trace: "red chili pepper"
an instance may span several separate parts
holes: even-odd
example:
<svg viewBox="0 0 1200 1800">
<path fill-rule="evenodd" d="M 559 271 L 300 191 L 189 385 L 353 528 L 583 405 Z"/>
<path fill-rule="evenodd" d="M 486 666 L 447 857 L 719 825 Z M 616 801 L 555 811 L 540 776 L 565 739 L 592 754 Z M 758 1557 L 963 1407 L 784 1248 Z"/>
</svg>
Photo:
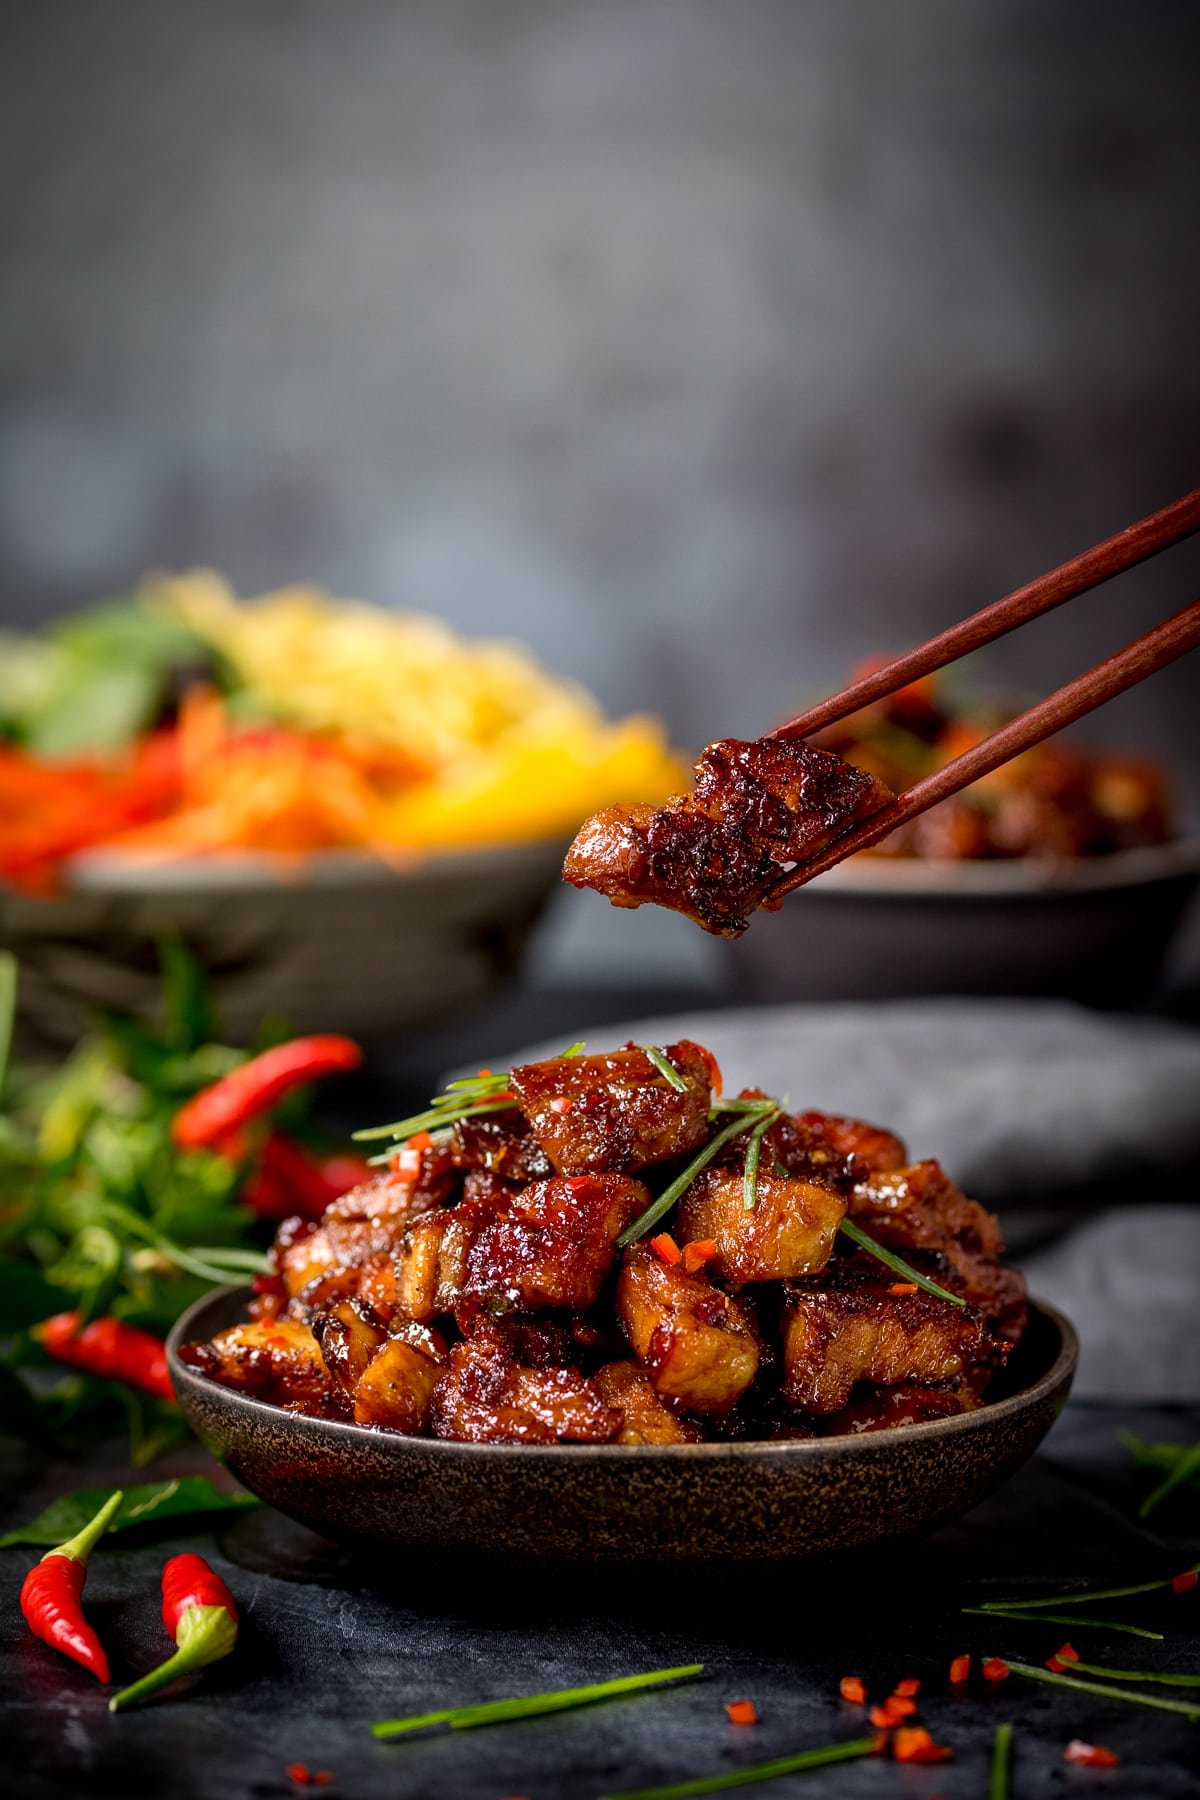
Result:
<svg viewBox="0 0 1200 1800">
<path fill-rule="evenodd" d="M 916 1696 L 920 1688 L 920 1680 L 915 1678 L 907 1678 L 897 1683 L 893 1695 L 903 1698 L 911 1698 Z"/>
<path fill-rule="evenodd" d="M 1075 1765 L 1106 1768 L 1119 1766 L 1121 1760 L 1119 1755 L 1108 1747 L 1097 1745 L 1092 1745 L 1080 1740 L 1071 1740 L 1064 1752 L 1064 1761 Z"/>
<path fill-rule="evenodd" d="M 92 1672 L 103 1683 L 109 1682 L 109 1667 L 105 1651 L 82 1613 L 81 1598 L 86 1579 L 88 1556 L 98 1540 L 106 1532 L 123 1499 L 123 1491 L 115 1491 L 92 1519 L 76 1536 L 49 1551 L 28 1573 L 20 1591 L 20 1608 L 30 1628 L 37 1637 Z"/>
<path fill-rule="evenodd" d="M 732 1702 L 726 1703 L 725 1708 L 730 1722 L 736 1725 L 747 1726 L 758 1724 L 758 1715 L 754 1702 L 750 1700 L 739 1700 Z"/>
<path fill-rule="evenodd" d="M 115 1712 L 150 1697 L 185 1674 L 195 1671 L 231 1653 L 237 1639 L 238 1617 L 235 1601 L 226 1585 L 200 1556 L 186 1552 L 167 1561 L 162 1574 L 162 1621 L 178 1647 L 174 1656 L 109 1700 L 110 1710 Z"/>
<path fill-rule="evenodd" d="M 936 1744 L 925 1727 L 909 1727 L 898 1728 L 893 1739 L 893 1756 L 897 1762 L 926 1764 L 950 1760 L 953 1753 L 948 1747 Z"/>
<path fill-rule="evenodd" d="M 954 1657 L 949 1666 L 949 1680 L 952 1685 L 959 1685 L 964 1684 L 969 1680 L 971 1659 L 969 1655 L 964 1654 Z"/>
<path fill-rule="evenodd" d="M 1171 1584 L 1173 1591 L 1177 1594 L 1182 1594 L 1195 1588 L 1200 1580 L 1200 1575 L 1194 1570 L 1187 1570 L 1171 1578 Z"/>
<path fill-rule="evenodd" d="M 47 1352 L 58 1361 L 106 1379 L 118 1381 L 165 1400 L 175 1401 L 163 1341 L 149 1332 L 108 1315 L 83 1323 L 79 1312 L 71 1311 L 51 1317 L 33 1328 L 33 1334 Z"/>
<path fill-rule="evenodd" d="M 865 1704 L 868 1698 L 866 1686 L 862 1679 L 857 1676 L 843 1676 L 840 1681 L 839 1688 L 840 1695 L 843 1700 L 854 1704 Z"/>
<path fill-rule="evenodd" d="M 1079 1654 L 1070 1643 L 1066 1642 L 1055 1653 L 1058 1659 L 1064 1662 L 1075 1662 L 1080 1660 Z"/>
<path fill-rule="evenodd" d="M 982 1665 L 982 1672 L 984 1679 L 990 1682 L 998 1682 L 1009 1678 L 1011 1672 L 1007 1663 L 1001 1659 L 992 1657 L 984 1661 Z"/>
<path fill-rule="evenodd" d="M 650 1247 L 663 1262 L 669 1265 L 678 1264 L 682 1258 L 682 1253 L 674 1239 L 669 1233 L 662 1233 L 657 1235 L 650 1240 Z"/>
<path fill-rule="evenodd" d="M 294 1215 L 318 1220 L 333 1200 L 371 1178 L 374 1172 L 365 1159 L 345 1153 L 318 1161 L 284 1131 L 272 1130 L 264 1140 L 258 1166 L 242 1190 L 242 1200 L 257 1216 L 279 1220 Z M 222 1140 L 221 1151 L 225 1154 L 226 1144 Z"/>
<path fill-rule="evenodd" d="M 193 1096 L 178 1112 L 172 1126 L 172 1140 L 181 1149 L 212 1147 L 228 1134 L 269 1109 L 295 1087 L 317 1078 L 358 1068 L 364 1057 L 360 1046 L 348 1037 L 330 1034 L 297 1038 L 265 1051 Z"/>
<path fill-rule="evenodd" d="M 914 1698 L 893 1694 L 881 1705 L 874 1706 L 870 1709 L 869 1716 L 870 1723 L 878 1728 L 889 1729 L 897 1725 L 917 1711 L 917 1704 Z"/>
<path fill-rule="evenodd" d="M 682 1250 L 683 1266 L 687 1273 L 694 1274 L 717 1255 L 718 1248 L 714 1240 L 709 1239 L 691 1240 Z"/>
<path fill-rule="evenodd" d="M 902 1281 L 892 1283 L 887 1290 L 890 1295 L 909 1295 L 919 1291 L 916 1283 Z"/>
</svg>

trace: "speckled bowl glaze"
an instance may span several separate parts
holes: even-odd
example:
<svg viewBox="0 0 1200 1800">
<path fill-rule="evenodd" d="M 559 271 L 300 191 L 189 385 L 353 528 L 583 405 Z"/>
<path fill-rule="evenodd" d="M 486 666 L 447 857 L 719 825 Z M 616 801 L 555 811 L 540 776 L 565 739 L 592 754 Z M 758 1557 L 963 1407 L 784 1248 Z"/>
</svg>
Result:
<svg viewBox="0 0 1200 1800">
<path fill-rule="evenodd" d="M 1032 1455 L 1066 1402 L 1079 1347 L 1070 1322 L 1048 1305 L 1031 1304 L 1029 1328 L 997 1397 L 976 1412 L 901 1429 L 813 1441 L 762 1441 L 665 1447 L 572 1445 L 527 1447 L 452 1443 L 297 1415 L 222 1387 L 183 1365 L 179 1345 L 210 1336 L 244 1316 L 249 1290 L 224 1288 L 202 1299 L 178 1321 L 167 1344 L 171 1372 L 181 1407 L 200 1439 L 252 1492 L 281 1511 L 335 1541 L 381 1546 L 594 1562 L 780 1561 L 851 1549 L 929 1529 L 962 1514 L 1003 1482 Z"/>
</svg>

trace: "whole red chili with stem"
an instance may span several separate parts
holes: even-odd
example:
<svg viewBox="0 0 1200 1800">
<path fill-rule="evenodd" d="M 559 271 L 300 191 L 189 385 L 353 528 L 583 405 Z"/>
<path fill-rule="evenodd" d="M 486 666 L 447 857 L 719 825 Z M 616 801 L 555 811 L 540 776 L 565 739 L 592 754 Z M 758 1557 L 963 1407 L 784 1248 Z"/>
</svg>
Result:
<svg viewBox="0 0 1200 1800">
<path fill-rule="evenodd" d="M 162 1616 L 165 1627 L 178 1645 L 174 1656 L 110 1699 L 109 1710 L 116 1712 L 152 1696 L 182 1676 L 209 1665 L 232 1652 L 237 1639 L 238 1617 L 235 1601 L 227 1586 L 200 1556 L 186 1552 L 167 1561 L 162 1574 Z"/>
<path fill-rule="evenodd" d="M 356 1069 L 364 1059 L 361 1047 L 351 1039 L 333 1033 L 298 1038 L 266 1050 L 196 1094 L 177 1113 L 172 1126 L 172 1139 L 178 1149 L 219 1147 L 221 1140 L 251 1119 L 267 1111 L 295 1087 L 317 1078 Z"/>
<path fill-rule="evenodd" d="M 70 1311 L 49 1318 L 33 1328 L 33 1335 L 55 1360 L 106 1379 L 119 1381 L 164 1400 L 175 1400 L 163 1341 L 152 1333 L 111 1316 L 102 1316 L 83 1324 L 80 1312 Z"/>
<path fill-rule="evenodd" d="M 107 1655 L 82 1612 L 81 1597 L 86 1579 L 88 1556 L 100 1537 L 106 1532 L 124 1497 L 121 1489 L 113 1493 L 87 1525 L 71 1539 L 49 1551 L 27 1574 L 20 1593 L 20 1608 L 32 1632 L 48 1645 L 76 1661 L 105 1684 L 110 1680 Z"/>
</svg>

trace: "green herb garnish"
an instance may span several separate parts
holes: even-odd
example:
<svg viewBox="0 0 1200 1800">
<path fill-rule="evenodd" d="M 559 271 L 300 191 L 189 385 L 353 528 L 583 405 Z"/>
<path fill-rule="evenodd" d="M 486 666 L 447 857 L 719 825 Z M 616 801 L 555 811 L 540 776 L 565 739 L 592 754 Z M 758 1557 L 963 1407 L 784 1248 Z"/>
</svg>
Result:
<svg viewBox="0 0 1200 1800">
<path fill-rule="evenodd" d="M 1069 1659 L 1070 1671 L 1116 1681 L 1147 1682 L 1160 1685 L 1184 1687 L 1200 1687 L 1200 1674 L 1181 1674 L 1119 1669 L 1103 1666 L 1093 1665 L 1078 1659 Z"/>
<path fill-rule="evenodd" d="M 954 1294 L 927 1277 L 894 1252 L 880 1244 L 851 1219 L 844 1218 L 839 1227 L 842 1233 L 859 1247 L 870 1254 L 892 1271 L 926 1291 L 964 1309 L 968 1303 L 962 1297 Z"/>
<path fill-rule="evenodd" d="M 1002 1723 L 997 1726 L 994 1739 L 989 1781 L 988 1800 L 1009 1800 L 1012 1752 L 1013 1726 L 1009 1723 Z"/>
<path fill-rule="evenodd" d="M 699 1663 L 634 1675 L 588 1685 L 440 1710 L 404 1718 L 376 1721 L 371 1726 L 372 1737 L 384 1739 L 413 1733 L 435 1726 L 445 1726 L 453 1730 L 499 1724 L 581 1707 L 649 1688 L 692 1679 L 702 1673 L 704 1665 Z"/>
<path fill-rule="evenodd" d="M 676 1091 L 685 1093 L 689 1091 L 687 1083 L 663 1052 L 655 1046 L 646 1044 L 639 1046 L 658 1071 Z"/>
<path fill-rule="evenodd" d="M 1192 1722 L 1200 1721 L 1200 1706 L 1159 1696 L 1134 1692 L 1086 1680 L 1081 1680 L 1065 1674 L 1057 1674 L 1050 1670 L 1005 1659 L 1011 1672 L 1021 1677 L 1110 1699 L 1181 1715 Z"/>
<path fill-rule="evenodd" d="M 1161 1483 L 1148 1495 L 1139 1508 L 1138 1517 L 1143 1521 L 1176 1489 L 1200 1474 L 1200 1441 L 1183 1453 Z"/>
<path fill-rule="evenodd" d="M 702 1171 L 727 1143 L 774 1110 L 774 1101 L 744 1101 L 738 1114 L 701 1149 L 687 1166 L 656 1199 L 616 1240 L 622 1250 L 641 1238 L 672 1209 Z"/>
<path fill-rule="evenodd" d="M 839 1762 L 878 1754 L 878 1741 L 873 1737 L 853 1740 L 800 1752 L 713 1775 L 606 1796 L 603 1800 L 689 1800 L 693 1796 L 699 1796 L 772 1780 Z"/>
<path fill-rule="evenodd" d="M 763 1117 L 753 1128 L 747 1141 L 744 1166 L 743 1197 L 744 1209 L 749 1212 L 755 1210 L 757 1203 L 758 1175 L 763 1138 L 766 1132 L 781 1115 L 778 1109 L 774 1109 Z"/>
<path fill-rule="evenodd" d="M 1163 1634 L 1140 1626 L 1070 1613 L 1048 1612 L 1032 1613 L 1026 1610 L 1004 1609 L 997 1606 L 983 1607 L 965 1607 L 961 1609 L 964 1614 L 1031 1624 L 1056 1623 L 1072 1627 L 1101 1629 L 1111 1632 L 1135 1636 L 1154 1641 L 1163 1641 Z"/>
<path fill-rule="evenodd" d="M 132 1528 L 147 1528 L 161 1522 L 170 1529 L 177 1529 L 181 1520 L 205 1518 L 262 1505 L 256 1497 L 244 1492 L 229 1493 L 218 1489 L 204 1476 L 186 1476 L 164 1481 L 128 1486 L 107 1530 L 117 1532 Z M 111 1492 L 102 1488 L 86 1488 L 60 1496 L 28 1523 L 11 1529 L 0 1538 L 0 1548 L 19 1544 L 54 1547 L 77 1533 L 94 1515 Z"/>
<path fill-rule="evenodd" d="M 1200 1561 L 1179 1572 L 1175 1576 L 1108 1588 L 1078 1589 L 1033 1599 L 1010 1598 L 979 1603 L 982 1611 L 1031 1611 L 1048 1607 L 1128 1597 L 1171 1587 L 1180 1574 L 1200 1573 Z"/>
</svg>

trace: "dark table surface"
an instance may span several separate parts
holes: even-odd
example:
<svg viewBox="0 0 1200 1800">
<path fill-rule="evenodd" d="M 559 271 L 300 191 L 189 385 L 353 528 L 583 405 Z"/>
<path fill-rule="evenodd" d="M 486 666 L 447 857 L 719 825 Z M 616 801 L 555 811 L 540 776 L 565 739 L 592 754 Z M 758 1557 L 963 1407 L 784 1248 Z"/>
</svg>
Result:
<svg viewBox="0 0 1200 1800">
<path fill-rule="evenodd" d="M 877 1800 L 975 1800 L 986 1793 L 990 1743 L 999 1720 L 1016 1725 L 1014 1800 L 1073 1795 L 1178 1796 L 1200 1792 L 1200 1725 L 1017 1679 L 950 1694 L 946 1665 L 960 1651 L 1042 1661 L 1069 1634 L 1085 1659 L 1124 1667 L 1200 1670 L 1200 1591 L 1106 1602 L 1100 1614 L 1162 1629 L 1165 1641 L 964 1617 L 960 1607 L 1014 1591 L 1172 1574 L 1200 1556 L 1200 1509 L 1194 1489 L 1164 1508 L 1150 1530 L 1135 1521 L 1144 1482 L 1116 1437 L 1123 1427 L 1155 1440 L 1191 1441 L 1200 1435 L 1200 1410 L 1071 1404 L 1036 1459 L 968 1517 L 923 1541 L 833 1565 L 671 1577 L 666 1571 L 466 1570 L 425 1557 L 410 1567 L 398 1555 L 351 1555 L 264 1508 L 219 1529 L 145 1541 L 114 1537 L 95 1555 L 87 1606 L 123 1680 L 164 1655 L 157 1582 L 163 1558 L 185 1547 L 207 1555 L 231 1585 L 244 1614 L 236 1656 L 144 1710 L 113 1718 L 95 1681 L 15 1627 L 17 1589 L 37 1551 L 0 1551 L 6 1630 L 0 1637 L 0 1743 L 9 1775 L 3 1791 L 38 1800 L 107 1793 L 129 1800 L 268 1800 L 294 1793 L 284 1769 L 292 1761 L 336 1772 L 335 1800 L 585 1799 L 736 1766 L 862 1733 L 863 1714 L 837 1700 L 838 1676 L 858 1671 L 880 1697 L 901 1677 L 921 1678 L 924 1719 L 955 1760 L 932 1769 L 862 1761 L 778 1781 L 761 1792 Z M 377 1743 L 367 1732 L 372 1718 L 577 1683 L 692 1661 L 707 1665 L 702 1682 L 570 1714 L 419 1741 Z M 63 1488 L 125 1475 L 118 1446 L 85 1464 L 52 1464 L 31 1448 L 6 1446 L 3 1517 L 26 1518 Z M 1112 1745 L 1124 1760 L 1113 1774 L 1067 1768 L 1061 1754 L 1073 1736 Z M 762 1720 L 754 1729 L 729 1725 L 723 1703 L 746 1696 Z"/>
</svg>

